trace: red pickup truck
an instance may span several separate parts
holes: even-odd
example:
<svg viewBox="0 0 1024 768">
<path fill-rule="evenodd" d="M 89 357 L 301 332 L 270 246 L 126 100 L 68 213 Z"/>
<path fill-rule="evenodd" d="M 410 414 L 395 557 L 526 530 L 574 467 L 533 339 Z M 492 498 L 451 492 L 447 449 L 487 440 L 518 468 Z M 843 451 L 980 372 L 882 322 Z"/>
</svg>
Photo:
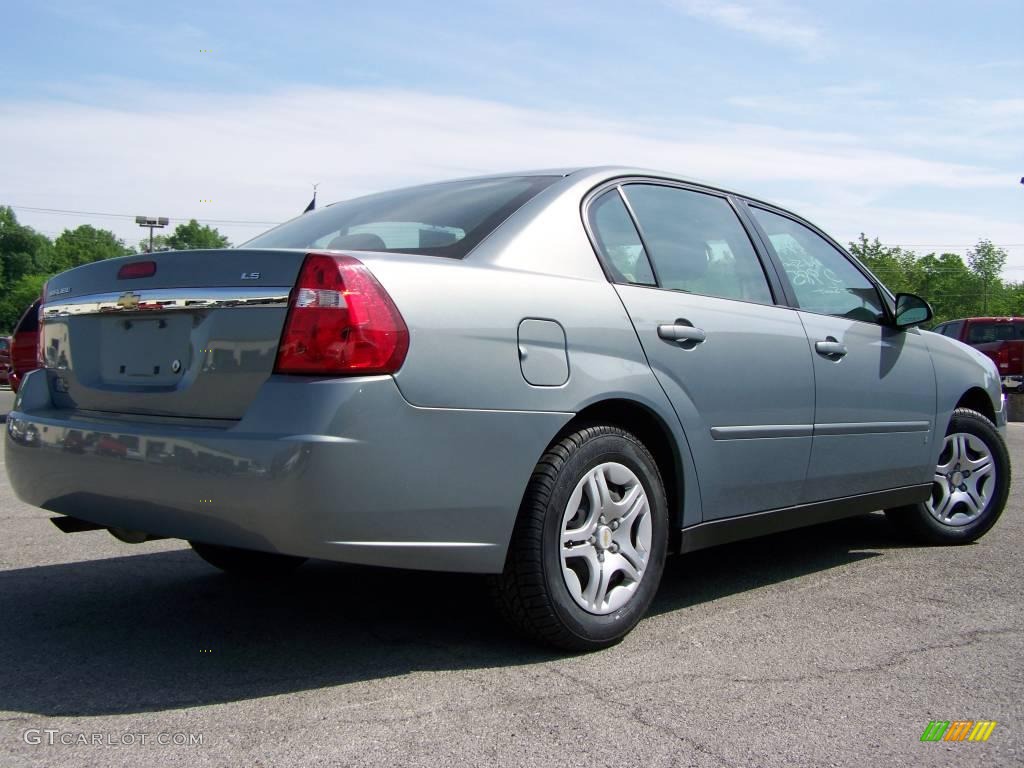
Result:
<svg viewBox="0 0 1024 768">
<path fill-rule="evenodd" d="M 981 351 L 995 362 L 1001 376 L 1004 389 L 1011 391 L 1024 392 L 1024 328 L 1024 317 L 981 317 L 955 320 L 943 323 L 931 330 L 959 340 Z"/>
<path fill-rule="evenodd" d="M 39 336 L 39 327 L 38 316 L 40 300 L 36 300 L 25 312 L 20 319 L 11 337 L 10 350 L 9 381 L 12 390 L 17 392 L 26 373 L 38 367 L 37 354 L 37 347 Z"/>
</svg>

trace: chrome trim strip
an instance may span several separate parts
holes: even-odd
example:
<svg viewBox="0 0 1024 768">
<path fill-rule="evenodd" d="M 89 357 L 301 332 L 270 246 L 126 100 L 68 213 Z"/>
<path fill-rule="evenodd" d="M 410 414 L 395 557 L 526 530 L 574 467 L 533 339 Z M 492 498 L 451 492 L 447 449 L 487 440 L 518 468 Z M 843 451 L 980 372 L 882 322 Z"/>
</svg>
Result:
<svg viewBox="0 0 1024 768">
<path fill-rule="evenodd" d="M 495 547 L 494 543 L 480 542 L 450 541 L 328 541 L 328 543 L 337 545 L 359 547 L 402 547 L 425 548 L 439 547 L 450 548 L 475 547 Z"/>
<path fill-rule="evenodd" d="M 129 290 L 116 293 L 95 294 L 44 303 L 41 308 L 43 320 L 68 316 L 117 313 L 121 314 L 160 311 L 200 310 L 233 307 L 287 307 L 291 287 L 252 287 L 194 288 L 176 288 Z"/>
<path fill-rule="evenodd" d="M 813 425 L 805 424 L 803 425 L 761 425 L 712 427 L 710 431 L 713 440 L 759 439 L 764 438 L 808 437 L 812 435 Z"/>
<path fill-rule="evenodd" d="M 822 435 L 851 435 L 889 433 L 929 432 L 932 424 L 927 421 L 911 421 L 909 422 L 871 422 L 815 424 L 814 429 L 815 436 Z"/>
</svg>

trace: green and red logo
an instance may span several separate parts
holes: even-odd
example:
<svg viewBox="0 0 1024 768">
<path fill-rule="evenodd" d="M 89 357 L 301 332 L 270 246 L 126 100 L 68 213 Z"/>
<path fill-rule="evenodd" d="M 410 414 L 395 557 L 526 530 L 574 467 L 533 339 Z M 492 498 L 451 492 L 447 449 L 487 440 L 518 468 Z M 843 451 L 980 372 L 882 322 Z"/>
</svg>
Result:
<svg viewBox="0 0 1024 768">
<path fill-rule="evenodd" d="M 921 736 L 920 740 L 933 742 L 938 741 L 975 741 L 980 742 L 988 740 L 997 724 L 997 721 L 930 721 Z"/>
</svg>

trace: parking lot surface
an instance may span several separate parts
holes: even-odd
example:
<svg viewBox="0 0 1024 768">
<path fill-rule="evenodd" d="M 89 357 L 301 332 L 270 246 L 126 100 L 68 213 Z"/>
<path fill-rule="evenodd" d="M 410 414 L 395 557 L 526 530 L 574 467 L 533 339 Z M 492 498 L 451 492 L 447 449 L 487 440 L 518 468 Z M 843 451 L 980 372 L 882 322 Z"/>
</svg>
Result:
<svg viewBox="0 0 1024 768">
<path fill-rule="evenodd" d="M 1018 473 L 1004 517 L 979 544 L 953 548 L 918 547 L 901 541 L 877 514 L 670 559 L 651 615 L 616 648 L 588 655 L 564 656 L 519 641 L 491 612 L 482 578 L 393 571 L 311 562 L 286 580 L 268 584 L 241 583 L 212 570 L 177 540 L 127 546 L 102 531 L 64 535 L 48 522 L 49 513 L 19 503 L 0 472 L 0 766 L 456 766 L 753 766 L 836 765 L 991 766 L 1024 764 L 1024 598 L 1022 594 L 1024 425 L 1010 425 L 1009 444 Z M 991 720 L 999 722 L 985 743 L 919 741 L 932 720 Z M 0 391 L 0 413 L 6 413 L 13 398 Z"/>
</svg>

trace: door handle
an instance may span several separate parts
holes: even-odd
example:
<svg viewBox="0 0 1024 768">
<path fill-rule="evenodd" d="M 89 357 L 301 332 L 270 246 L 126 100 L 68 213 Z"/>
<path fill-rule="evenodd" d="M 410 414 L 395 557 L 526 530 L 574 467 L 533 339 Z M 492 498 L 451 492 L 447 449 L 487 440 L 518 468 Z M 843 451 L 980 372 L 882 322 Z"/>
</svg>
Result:
<svg viewBox="0 0 1024 768">
<path fill-rule="evenodd" d="M 657 327 L 657 331 L 660 338 L 681 343 L 703 343 L 706 339 L 706 334 L 704 330 L 679 322 L 672 324 L 662 324 Z"/>
<path fill-rule="evenodd" d="M 831 335 L 824 340 L 815 342 L 815 350 L 817 353 L 830 358 L 838 359 L 844 357 L 848 351 L 846 345 L 840 342 Z"/>
</svg>

